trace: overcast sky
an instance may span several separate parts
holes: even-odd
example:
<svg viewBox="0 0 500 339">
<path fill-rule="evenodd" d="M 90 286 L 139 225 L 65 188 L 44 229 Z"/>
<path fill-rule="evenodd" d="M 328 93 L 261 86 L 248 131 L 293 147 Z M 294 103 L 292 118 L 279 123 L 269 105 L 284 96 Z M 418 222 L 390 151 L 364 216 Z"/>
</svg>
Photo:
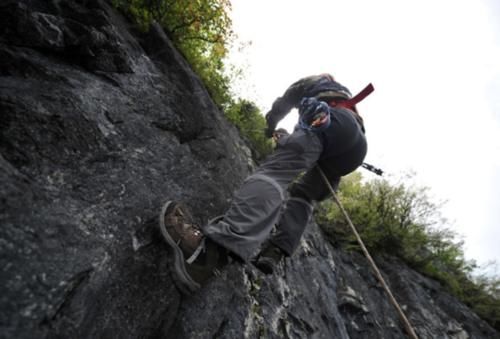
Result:
<svg viewBox="0 0 500 339">
<path fill-rule="evenodd" d="M 264 112 L 268 111 L 273 101 L 293 82 L 304 76 L 328 72 L 355 94 L 371 81 L 376 91 L 357 106 L 366 122 L 369 150 L 366 160 L 396 176 L 411 170 L 415 172 L 418 183 L 430 187 L 435 200 L 448 200 L 443 210 L 444 216 L 453 221 L 453 228 L 464 237 L 466 257 L 484 263 L 490 260 L 500 260 L 500 0 L 424 0 L 414 1 L 378 0 L 307 0 L 232 0 L 233 27 L 241 43 L 252 41 L 240 52 L 235 51 L 231 60 L 246 69 L 247 76 L 236 89 L 244 97 L 255 101 Z M 290 130 L 295 123 L 296 115 L 291 114 L 279 125 Z"/>
</svg>

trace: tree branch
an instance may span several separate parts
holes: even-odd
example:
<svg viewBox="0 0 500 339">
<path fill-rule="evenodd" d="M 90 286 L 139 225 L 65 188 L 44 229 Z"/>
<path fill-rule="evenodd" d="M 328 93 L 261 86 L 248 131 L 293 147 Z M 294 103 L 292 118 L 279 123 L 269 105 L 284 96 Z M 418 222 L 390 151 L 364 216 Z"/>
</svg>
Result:
<svg viewBox="0 0 500 339">
<path fill-rule="evenodd" d="M 221 42 L 221 39 L 219 38 L 211 39 L 206 37 L 193 35 L 194 36 L 188 36 L 182 37 L 182 40 L 198 40 L 203 41 L 209 43 L 214 43 Z"/>
<path fill-rule="evenodd" d="M 185 22 L 182 23 L 172 28 L 170 31 L 173 33 L 177 30 L 181 29 L 182 28 L 188 27 L 197 22 L 203 22 L 205 23 L 210 22 L 216 18 L 217 18 L 217 13 L 216 15 L 215 13 L 210 16 L 205 18 L 202 18 L 199 16 L 194 17 L 192 20 Z"/>
<path fill-rule="evenodd" d="M 200 18 L 196 17 L 191 20 L 187 22 L 184 22 L 170 29 L 170 32 L 173 33 L 178 30 L 182 28 L 188 27 L 200 20 L 198 19 Z"/>
</svg>

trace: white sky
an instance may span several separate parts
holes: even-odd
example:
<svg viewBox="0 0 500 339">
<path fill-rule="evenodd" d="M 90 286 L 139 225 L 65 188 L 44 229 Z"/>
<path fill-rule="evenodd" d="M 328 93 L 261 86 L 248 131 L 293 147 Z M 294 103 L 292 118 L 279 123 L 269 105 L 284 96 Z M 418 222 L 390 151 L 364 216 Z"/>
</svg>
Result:
<svg viewBox="0 0 500 339">
<path fill-rule="evenodd" d="M 444 216 L 453 221 L 455 230 L 464 237 L 466 256 L 482 264 L 490 260 L 500 260 L 500 0 L 427 0 L 411 1 L 381 0 L 377 1 L 363 0 L 232 0 L 233 27 L 241 42 L 252 41 L 240 52 L 233 52 L 232 61 L 246 69 L 247 76 L 239 85 L 237 91 L 244 97 L 255 101 L 265 113 L 269 110 L 273 101 L 293 82 L 304 76 L 328 72 L 355 94 L 371 81 L 376 91 L 357 106 L 366 123 L 369 151 L 366 161 L 396 175 L 413 169 L 419 184 L 429 186 L 436 199 L 448 201 L 443 210 Z M 279 125 L 290 130 L 295 123 L 296 115 L 291 114 Z"/>
</svg>

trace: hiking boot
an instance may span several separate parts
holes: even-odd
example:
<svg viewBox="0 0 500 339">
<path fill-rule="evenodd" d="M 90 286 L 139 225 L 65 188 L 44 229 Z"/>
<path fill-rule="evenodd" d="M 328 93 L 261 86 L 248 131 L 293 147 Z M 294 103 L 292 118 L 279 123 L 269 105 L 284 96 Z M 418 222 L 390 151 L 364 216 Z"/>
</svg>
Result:
<svg viewBox="0 0 500 339">
<path fill-rule="evenodd" d="M 181 291 L 185 294 L 190 294 L 196 292 L 211 277 L 218 273 L 216 271 L 227 263 L 227 256 L 224 249 L 205 237 L 198 226 L 194 222 L 187 208 L 181 204 L 169 200 L 162 208 L 159 220 L 159 226 L 161 233 L 173 252 L 173 261 L 171 263 L 174 281 Z"/>
<path fill-rule="evenodd" d="M 285 252 L 284 252 L 278 247 L 271 243 L 269 243 L 261 252 L 257 258 L 253 263 L 259 270 L 265 274 L 273 274 L 277 266 L 282 260 L 285 256 Z"/>
</svg>

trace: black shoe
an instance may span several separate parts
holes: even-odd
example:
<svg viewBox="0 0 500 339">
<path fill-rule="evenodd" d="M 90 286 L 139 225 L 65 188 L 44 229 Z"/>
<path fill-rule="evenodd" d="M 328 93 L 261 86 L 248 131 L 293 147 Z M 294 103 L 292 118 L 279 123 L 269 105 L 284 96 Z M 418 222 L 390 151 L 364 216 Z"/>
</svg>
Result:
<svg viewBox="0 0 500 339">
<path fill-rule="evenodd" d="M 273 274 L 277 266 L 282 260 L 285 256 L 285 252 L 278 247 L 271 243 L 269 243 L 261 252 L 253 263 L 259 270 L 265 274 Z"/>
<path fill-rule="evenodd" d="M 199 227 L 194 223 L 190 213 L 185 206 L 169 200 L 163 207 L 160 214 L 159 223 L 159 227 L 162 234 L 167 243 L 173 251 L 173 255 L 172 271 L 175 283 L 184 294 L 190 294 L 196 292 L 211 277 L 217 274 L 218 270 L 227 264 L 227 257 L 225 249 L 219 246 L 203 235 Z"/>
</svg>

